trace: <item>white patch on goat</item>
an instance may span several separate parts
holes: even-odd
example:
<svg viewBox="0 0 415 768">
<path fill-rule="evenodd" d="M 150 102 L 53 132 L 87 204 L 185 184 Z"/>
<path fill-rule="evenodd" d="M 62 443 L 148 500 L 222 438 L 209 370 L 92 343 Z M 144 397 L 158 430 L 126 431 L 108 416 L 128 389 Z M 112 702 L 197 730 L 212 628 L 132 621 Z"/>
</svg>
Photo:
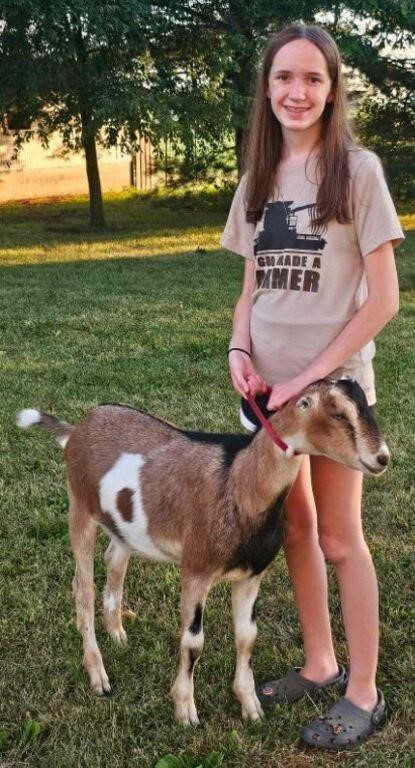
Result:
<svg viewBox="0 0 415 768">
<path fill-rule="evenodd" d="M 288 446 L 288 450 L 286 453 L 286 458 L 292 458 L 296 452 L 299 454 L 303 454 L 308 452 L 312 450 L 312 445 L 307 439 L 305 432 L 298 431 L 298 432 L 290 434 L 284 434 L 283 439 Z"/>
<path fill-rule="evenodd" d="M 110 595 L 104 597 L 103 604 L 105 609 L 110 613 L 111 613 L 115 612 L 117 605 L 116 599 L 114 594 L 112 592 L 108 594 Z"/>
<path fill-rule="evenodd" d="M 99 486 L 99 497 L 102 510 L 110 514 L 125 543 L 136 553 L 144 557 L 154 560 L 170 560 L 171 558 L 155 545 L 148 533 L 148 519 L 143 506 L 141 491 L 140 471 L 145 462 L 145 458 L 140 454 L 131 454 L 123 453 L 117 460 L 113 467 L 102 477 Z M 132 491 L 132 500 L 133 514 L 131 522 L 125 520 L 117 506 L 117 499 L 119 492 L 126 488 Z"/>
<path fill-rule="evenodd" d="M 181 644 L 185 647 L 193 650 L 197 650 L 202 651 L 204 644 L 204 633 L 202 627 L 197 634 L 192 634 L 189 630 L 185 630 L 182 635 L 181 640 Z"/>
<path fill-rule="evenodd" d="M 34 409 L 23 409 L 17 414 L 16 419 L 16 424 L 21 428 L 28 428 L 36 424 L 40 423 L 41 419 L 41 414 L 38 410 Z"/>
</svg>

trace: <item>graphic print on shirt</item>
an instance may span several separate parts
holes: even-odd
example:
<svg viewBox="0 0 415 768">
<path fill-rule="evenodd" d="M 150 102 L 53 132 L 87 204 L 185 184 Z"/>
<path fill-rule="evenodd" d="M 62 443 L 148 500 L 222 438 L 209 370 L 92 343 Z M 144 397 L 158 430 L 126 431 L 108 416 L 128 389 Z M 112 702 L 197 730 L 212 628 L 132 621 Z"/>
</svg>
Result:
<svg viewBox="0 0 415 768">
<path fill-rule="evenodd" d="M 268 203 L 265 207 L 263 227 L 254 242 L 254 251 L 256 262 L 256 288 L 272 290 L 291 290 L 317 293 L 319 289 L 321 265 L 321 256 L 327 241 L 319 234 L 301 233 L 297 231 L 298 215 L 299 211 L 308 211 L 310 222 L 316 203 L 295 206 L 293 200 Z"/>
</svg>

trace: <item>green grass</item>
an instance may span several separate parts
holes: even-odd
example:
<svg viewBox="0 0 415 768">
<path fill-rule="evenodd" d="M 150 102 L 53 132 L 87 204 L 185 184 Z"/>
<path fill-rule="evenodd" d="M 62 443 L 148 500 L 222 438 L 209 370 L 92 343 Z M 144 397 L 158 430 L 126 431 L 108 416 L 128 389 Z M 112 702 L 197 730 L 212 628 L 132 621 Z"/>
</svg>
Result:
<svg viewBox="0 0 415 768">
<path fill-rule="evenodd" d="M 218 192 L 213 186 L 196 189 L 180 189 L 168 194 L 162 190 L 152 193 L 140 193 L 133 190 L 119 193 L 115 192 L 106 195 L 106 205 L 107 229 L 101 234 L 91 231 L 89 226 L 88 203 L 85 197 L 47 200 L 33 200 L 1 206 L 0 247 L 0 264 L 17 264 L 63 262 L 96 259 L 135 257 L 182 254 L 202 247 L 211 250 L 217 247 L 217 235 L 230 201 L 229 191 Z"/>
<path fill-rule="evenodd" d="M 162 755 L 187 750 L 201 759 L 214 750 L 223 751 L 226 768 L 301 768 L 337 765 L 379 768 L 409 768 L 415 763 L 413 563 L 414 508 L 413 455 L 414 425 L 414 295 L 415 217 L 405 214 L 408 238 L 398 257 L 402 291 L 402 312 L 380 336 L 376 361 L 380 420 L 395 460 L 383 478 L 366 481 L 364 504 L 367 535 L 379 576 L 381 595 L 382 645 L 378 678 L 392 710 L 388 726 L 357 752 L 334 757 L 300 751 L 296 744 L 299 728 L 316 714 L 310 700 L 289 708 L 281 705 L 258 725 L 244 725 L 231 692 L 234 657 L 228 585 L 222 584 L 210 594 L 205 619 L 206 649 L 196 671 L 196 698 L 203 728 L 188 731 L 176 726 L 168 693 L 177 669 L 179 630 L 179 573 L 174 567 L 131 561 L 124 600 L 138 618 L 126 621 L 129 649 L 116 648 L 102 630 L 99 603 L 105 577 L 102 555 L 107 540 L 101 535 L 96 557 L 97 635 L 114 689 L 113 698 L 100 700 L 91 694 L 81 663 L 81 642 L 75 626 L 71 584 L 73 565 L 66 524 L 67 505 L 62 454 L 50 437 L 35 431 L 21 432 L 14 427 L 15 412 L 24 406 L 40 406 L 70 420 L 79 420 L 90 406 L 103 401 L 129 402 L 189 428 L 237 431 L 237 399 L 230 388 L 225 352 L 231 327 L 232 309 L 241 284 L 243 261 L 218 249 L 218 236 L 226 215 L 227 197 L 201 190 L 197 195 L 141 196 L 130 193 L 109 196 L 106 204 L 109 230 L 98 237 L 87 230 L 88 211 L 86 199 L 4 206 L 0 209 L 1 313 L 0 369 L 2 398 L 0 403 L 1 505 L 0 530 L 0 747 L 4 767 L 84 768 L 152 768 Z M 301 662 L 301 637 L 284 561 L 281 554 L 267 574 L 259 599 L 259 635 L 253 657 L 257 680 Z M 331 602 L 339 658 L 346 659 L 338 599 L 333 583 Z M 327 707 L 327 696 L 317 707 Z"/>
</svg>

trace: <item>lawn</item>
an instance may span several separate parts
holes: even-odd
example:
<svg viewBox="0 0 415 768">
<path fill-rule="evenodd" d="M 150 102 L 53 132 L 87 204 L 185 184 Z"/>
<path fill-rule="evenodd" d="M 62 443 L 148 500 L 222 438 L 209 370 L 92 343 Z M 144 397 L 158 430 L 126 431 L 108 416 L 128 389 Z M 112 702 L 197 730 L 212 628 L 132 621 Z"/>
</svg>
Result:
<svg viewBox="0 0 415 768">
<path fill-rule="evenodd" d="M 132 560 L 126 582 L 125 604 L 137 617 L 125 620 L 130 645 L 125 649 L 116 648 L 102 630 L 99 601 L 105 578 L 102 556 L 107 538 L 101 535 L 96 557 L 97 635 L 114 690 L 110 699 L 97 699 L 90 691 L 81 663 L 81 640 L 75 626 L 71 585 L 73 567 L 66 522 L 67 503 L 62 452 L 48 435 L 35 431 L 19 432 L 14 425 L 15 413 L 22 407 L 39 406 L 73 422 L 80 419 L 88 408 L 101 401 L 125 402 L 142 407 L 184 427 L 229 431 L 238 430 L 237 401 L 229 382 L 225 359 L 233 308 L 241 284 L 243 261 L 218 249 L 218 236 L 225 219 L 230 196 L 207 189 L 196 194 L 144 195 L 125 193 L 106 197 L 108 231 L 100 235 L 89 233 L 87 201 L 81 198 L 0 207 L 0 266 L 1 280 L 0 403 L 1 507 L 0 530 L 1 611 L 0 746 L 4 768 L 105 768 L 153 768 L 162 755 L 186 750 L 201 759 L 216 749 L 223 754 L 225 768 L 278 768 L 335 766 L 409 768 L 415 764 L 414 599 L 414 412 L 415 216 L 403 209 L 407 240 L 398 257 L 402 294 L 402 312 L 380 335 L 375 369 L 378 377 L 378 416 L 394 458 L 386 475 L 365 481 L 364 507 L 366 532 L 380 580 L 382 635 L 379 681 L 392 711 L 386 728 L 356 752 L 335 757 L 299 750 L 297 743 L 298 728 L 326 708 L 330 698 L 275 708 L 260 724 L 244 725 L 231 691 L 234 662 L 229 587 L 223 583 L 210 594 L 205 616 L 205 651 L 195 673 L 196 700 L 203 726 L 193 731 L 176 726 L 168 693 L 177 669 L 179 632 L 179 574 L 177 568 Z M 253 660 L 257 680 L 301 662 L 301 638 L 284 560 L 280 554 L 265 578 L 258 605 L 259 633 Z M 333 625 L 340 659 L 346 661 L 337 592 L 331 576 Z"/>
</svg>

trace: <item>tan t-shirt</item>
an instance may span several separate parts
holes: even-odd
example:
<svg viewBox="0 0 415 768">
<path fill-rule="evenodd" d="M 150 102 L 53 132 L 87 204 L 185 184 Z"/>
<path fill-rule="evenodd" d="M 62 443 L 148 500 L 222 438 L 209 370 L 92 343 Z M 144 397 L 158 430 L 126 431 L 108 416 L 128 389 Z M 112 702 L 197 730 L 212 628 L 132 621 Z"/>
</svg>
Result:
<svg viewBox="0 0 415 768">
<path fill-rule="evenodd" d="M 379 159 L 367 150 L 358 149 L 350 151 L 352 223 L 342 225 L 332 220 L 324 231 L 312 232 L 311 218 L 316 202 L 316 161 L 311 157 L 305 173 L 304 163 L 290 165 L 281 170 L 273 199 L 266 204 L 262 219 L 256 224 L 246 223 L 246 177 L 242 178 L 235 194 L 221 242 L 222 247 L 255 261 L 255 281 L 251 320 L 251 333 L 253 360 L 256 370 L 271 385 L 298 375 L 335 339 L 366 299 L 367 289 L 364 273 L 364 257 L 383 243 L 390 241 L 397 246 L 403 239 L 403 233 L 387 186 Z M 371 405 L 376 401 L 372 362 L 376 347 L 372 341 L 331 374 L 335 377 L 347 372 L 357 379 L 365 391 Z"/>
</svg>

